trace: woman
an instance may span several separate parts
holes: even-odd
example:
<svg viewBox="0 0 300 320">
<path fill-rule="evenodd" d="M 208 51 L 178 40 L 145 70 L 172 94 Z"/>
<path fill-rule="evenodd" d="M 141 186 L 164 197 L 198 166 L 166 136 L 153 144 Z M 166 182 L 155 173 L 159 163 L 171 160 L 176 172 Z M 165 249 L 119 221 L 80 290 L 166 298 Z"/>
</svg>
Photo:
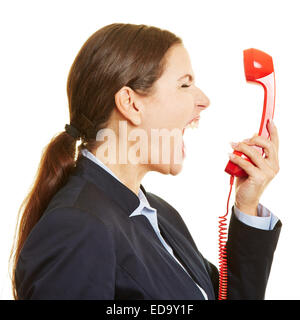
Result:
<svg viewBox="0 0 300 320">
<path fill-rule="evenodd" d="M 50 142 L 43 154 L 35 183 L 24 203 L 14 258 L 13 281 L 14 297 L 18 299 L 218 299 L 218 272 L 216 267 L 201 255 L 179 213 L 168 203 L 156 195 L 146 191 L 140 182 L 147 172 L 152 171 L 175 175 L 180 172 L 184 156 L 182 136 L 188 124 L 197 122 L 198 115 L 209 106 L 209 100 L 201 90 L 195 86 L 194 76 L 188 54 L 180 39 L 168 31 L 150 26 L 114 23 L 101 28 L 88 39 L 79 52 L 71 68 L 67 83 L 70 117 L 70 124 Z M 271 141 L 255 136 L 248 142 L 242 142 L 236 148 L 250 157 L 256 166 L 240 158 L 231 160 L 239 165 L 249 174 L 248 179 L 237 179 L 235 205 L 232 210 L 227 246 L 228 256 L 228 299 L 263 299 L 264 293 L 282 223 L 258 201 L 267 185 L 278 172 L 278 134 L 275 126 L 269 126 Z M 170 138 L 174 144 L 160 145 L 155 129 L 161 130 L 162 138 Z M 251 147 L 252 143 L 264 148 L 266 155 L 265 159 Z M 76 151 L 76 142 L 79 138 L 81 142 Z"/>
</svg>

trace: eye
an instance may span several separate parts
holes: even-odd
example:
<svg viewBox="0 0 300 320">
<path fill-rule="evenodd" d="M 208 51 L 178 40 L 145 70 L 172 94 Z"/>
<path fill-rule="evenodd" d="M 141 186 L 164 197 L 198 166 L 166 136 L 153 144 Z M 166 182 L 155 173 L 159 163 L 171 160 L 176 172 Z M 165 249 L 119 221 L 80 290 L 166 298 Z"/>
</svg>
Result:
<svg viewBox="0 0 300 320">
<path fill-rule="evenodd" d="M 191 86 L 185 84 L 180 87 L 185 88 L 190 87 Z"/>
</svg>

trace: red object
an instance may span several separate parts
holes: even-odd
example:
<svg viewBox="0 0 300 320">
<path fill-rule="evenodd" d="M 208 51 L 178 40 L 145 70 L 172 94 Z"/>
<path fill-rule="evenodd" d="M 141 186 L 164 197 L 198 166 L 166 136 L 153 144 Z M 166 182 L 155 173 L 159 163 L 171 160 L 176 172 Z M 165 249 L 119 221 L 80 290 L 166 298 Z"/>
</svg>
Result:
<svg viewBox="0 0 300 320">
<path fill-rule="evenodd" d="M 269 119 L 273 119 L 275 104 L 275 78 L 272 57 L 261 51 L 253 48 L 251 49 L 244 50 L 244 69 L 247 82 L 253 82 L 262 85 L 264 89 L 264 103 L 262 116 L 258 135 L 262 136 L 268 139 L 269 137 L 269 133 L 267 129 L 267 124 Z M 227 238 L 227 219 L 229 203 L 231 193 L 234 181 L 234 177 L 245 177 L 249 176 L 246 172 L 233 162 L 229 161 L 224 171 L 231 175 L 230 180 L 230 191 L 227 203 L 227 213 L 223 216 L 219 217 L 219 291 L 218 300 L 227 300 L 227 283 L 228 279 L 227 268 L 227 252 L 226 248 Z M 234 150 L 234 154 L 242 157 L 253 164 L 253 162 L 244 154 L 238 151 Z M 263 154 L 264 152 L 262 148 L 255 146 L 253 147 L 256 148 Z"/>
<path fill-rule="evenodd" d="M 250 82 L 256 83 L 263 86 L 264 90 L 264 100 L 263 111 L 258 135 L 264 137 L 269 138 L 269 133 L 267 129 L 267 123 L 269 119 L 273 119 L 275 106 L 275 77 L 273 64 L 272 57 L 264 52 L 257 49 L 252 48 L 243 51 L 244 57 L 244 68 L 246 80 Z M 228 174 L 238 177 L 247 177 L 248 175 L 246 172 L 233 162 L 229 161 L 225 169 Z M 234 154 L 242 157 L 253 164 L 253 163 L 247 156 L 242 153 L 238 151 L 234 150 Z M 262 154 L 262 156 L 264 152 L 262 148 L 255 146 Z"/>
<path fill-rule="evenodd" d="M 227 236 L 227 218 L 229 206 L 229 202 L 233 184 L 234 180 L 234 176 L 230 176 L 230 192 L 228 197 L 227 206 L 227 211 L 225 215 L 220 217 L 219 218 L 219 289 L 218 300 L 226 300 L 227 298 L 227 282 L 228 278 L 227 273 L 227 252 L 226 248 Z"/>
</svg>

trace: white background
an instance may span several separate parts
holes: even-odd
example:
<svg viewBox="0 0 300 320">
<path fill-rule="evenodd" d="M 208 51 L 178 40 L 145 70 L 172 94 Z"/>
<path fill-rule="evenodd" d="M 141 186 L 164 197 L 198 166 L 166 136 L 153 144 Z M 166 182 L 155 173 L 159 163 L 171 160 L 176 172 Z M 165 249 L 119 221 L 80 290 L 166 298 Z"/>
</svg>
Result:
<svg viewBox="0 0 300 320">
<path fill-rule="evenodd" d="M 78 51 L 90 35 L 107 24 L 118 22 L 151 25 L 170 30 L 182 38 L 191 58 L 197 84 L 211 100 L 211 105 L 202 115 L 198 129 L 185 131 L 187 154 L 182 172 L 176 176 L 168 176 L 153 172 L 149 173 L 142 182 L 147 191 L 152 191 L 166 200 L 179 211 L 187 225 L 199 249 L 205 257 L 218 266 L 217 232 L 218 216 L 225 214 L 229 188 L 229 177 L 224 171 L 231 149 L 229 142 L 248 138 L 258 131 L 262 112 L 263 92 L 261 87 L 245 83 L 242 54 L 244 49 L 255 47 L 272 55 L 275 68 L 277 91 L 274 121 L 278 129 L 280 141 L 279 157 L 280 161 L 280 172 L 269 185 L 261 197 L 261 203 L 281 219 L 283 226 L 275 255 L 266 293 L 266 299 L 300 299 L 298 270 L 300 263 L 298 251 L 299 235 L 299 144 L 300 88 L 299 1 L 216 1 L 212 0 L 202 1 L 115 1 L 27 1 L 2 2 L 0 12 L 1 45 L 0 74 L 1 135 L 0 268 L 0 299 L 12 299 L 10 281 L 8 275 L 8 258 L 11 247 L 18 210 L 33 181 L 40 159 L 42 150 L 56 133 L 64 130 L 64 125 L 69 122 L 66 88 L 67 74 Z M 230 208 L 234 201 L 234 189 L 230 201 Z"/>
</svg>

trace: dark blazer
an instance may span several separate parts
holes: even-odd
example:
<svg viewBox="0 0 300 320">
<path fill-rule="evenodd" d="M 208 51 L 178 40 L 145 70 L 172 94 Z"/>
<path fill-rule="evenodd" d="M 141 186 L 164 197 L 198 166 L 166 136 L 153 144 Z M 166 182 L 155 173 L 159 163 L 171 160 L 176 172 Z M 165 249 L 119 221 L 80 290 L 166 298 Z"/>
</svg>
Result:
<svg viewBox="0 0 300 320">
<path fill-rule="evenodd" d="M 29 235 L 20 254 L 15 275 L 18 294 L 21 299 L 106 299 L 125 300 L 129 299 L 186 300 L 200 300 L 204 297 L 194 282 L 163 246 L 147 218 L 142 215 L 128 217 L 140 205 L 137 195 L 99 166 L 89 159 L 80 155 L 75 169 L 64 186 L 54 195 L 42 216 Z M 263 299 L 273 257 L 281 227 L 280 220 L 272 231 L 266 231 L 247 226 L 238 220 L 232 211 L 227 245 L 229 269 L 228 299 Z M 175 255 L 192 277 L 206 292 L 209 299 L 218 299 L 218 269 L 202 256 L 179 213 L 168 203 L 154 194 L 148 192 L 140 185 L 151 206 L 157 209 L 158 224 L 163 237 L 172 248 Z"/>
</svg>

